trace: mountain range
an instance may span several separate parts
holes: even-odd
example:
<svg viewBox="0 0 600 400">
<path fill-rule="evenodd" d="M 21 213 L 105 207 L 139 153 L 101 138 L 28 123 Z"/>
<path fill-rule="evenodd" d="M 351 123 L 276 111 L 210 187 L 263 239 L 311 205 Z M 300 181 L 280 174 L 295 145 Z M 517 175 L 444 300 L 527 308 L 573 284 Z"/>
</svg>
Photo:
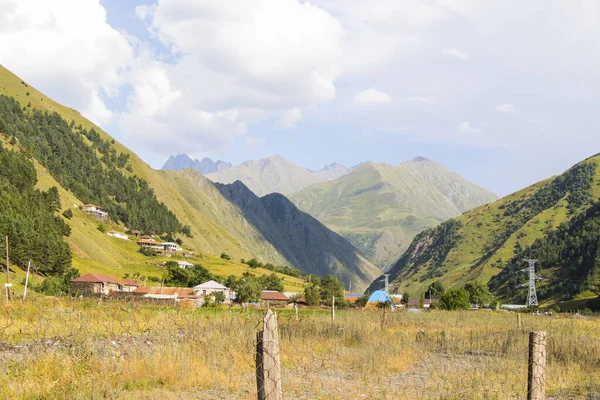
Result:
<svg viewBox="0 0 600 400">
<path fill-rule="evenodd" d="M 206 177 L 215 182 L 227 184 L 232 183 L 238 180 L 244 183 L 253 192 L 260 197 L 270 193 L 279 193 L 287 195 L 297 192 L 315 183 L 336 179 L 348 173 L 350 169 L 336 163 L 327 166 L 317 171 L 311 171 L 301 167 L 277 155 L 266 158 L 266 159 L 246 161 L 237 166 L 206 175 Z"/>
<path fill-rule="evenodd" d="M 164 170 L 180 170 L 190 168 L 195 170 L 204 175 L 221 171 L 232 167 L 231 163 L 220 160 L 215 161 L 205 156 L 201 161 L 197 159 L 193 159 L 185 154 L 180 154 L 176 156 L 170 156 L 161 169 Z"/>
<path fill-rule="evenodd" d="M 10 153 L 23 153 L 30 157 L 36 189 L 48 191 L 56 216 L 57 226 L 71 250 L 71 257 L 53 261 L 60 266 L 53 271 L 62 271 L 71 264 L 83 273 L 94 272 L 119 275 L 138 273 L 156 277 L 162 270 L 138 252 L 134 241 L 124 241 L 112 238 L 101 232 L 106 229 L 138 229 L 144 232 L 170 236 L 183 241 L 183 246 L 198 255 L 190 261 L 201 263 L 220 275 L 241 274 L 247 267 L 233 260 L 256 258 L 263 262 L 291 266 L 301 270 L 322 275 L 335 272 L 358 288 L 364 288 L 380 271 L 368 261 L 348 242 L 299 210 L 288 201 L 278 197 L 258 198 L 240 183 L 217 186 L 192 169 L 177 171 L 154 170 L 133 153 L 74 110 L 56 103 L 4 68 L 0 67 L 0 142 Z M 107 209 L 112 219 L 101 229 L 97 220 L 79 210 L 79 205 L 92 202 Z M 27 248 L 17 248 L 12 263 L 13 269 L 27 262 Z M 12 237 L 19 237 L 19 225 L 8 223 L 6 227 Z M 218 257 L 223 251 L 234 259 L 227 263 Z M 292 282 L 287 278 L 286 284 L 299 287 L 298 279 Z M 38 268 L 44 262 L 41 258 L 33 261 Z M 60 217 L 66 211 L 71 210 L 71 217 Z"/>
<path fill-rule="evenodd" d="M 527 291 L 521 285 L 527 282 L 528 275 L 520 271 L 526 266 L 523 259 L 537 259 L 536 273 L 545 280 L 538 282 L 538 297 L 542 303 L 583 300 L 596 297 L 600 291 L 600 155 L 585 159 L 562 174 L 540 182 L 492 203 L 473 209 L 434 228 L 423 231 L 417 235 L 407 250 L 389 271 L 392 291 L 422 294 L 432 282 L 439 281 L 446 287 L 458 286 L 468 282 L 478 281 L 489 285 L 493 292 L 505 301 L 524 304 Z M 375 280 L 368 290 L 378 289 L 382 284 Z"/>
<path fill-rule="evenodd" d="M 382 268 L 389 266 L 407 249 L 414 236 L 425 229 L 435 226 L 470 209 L 497 200 L 496 195 L 466 180 L 456 173 L 435 162 L 422 157 L 417 158 L 394 166 L 388 164 L 367 162 L 354 167 L 351 172 L 335 180 L 315 184 L 290 196 L 291 200 L 301 209 L 317 218 L 327 226 L 347 239 L 375 264 Z"/>
</svg>

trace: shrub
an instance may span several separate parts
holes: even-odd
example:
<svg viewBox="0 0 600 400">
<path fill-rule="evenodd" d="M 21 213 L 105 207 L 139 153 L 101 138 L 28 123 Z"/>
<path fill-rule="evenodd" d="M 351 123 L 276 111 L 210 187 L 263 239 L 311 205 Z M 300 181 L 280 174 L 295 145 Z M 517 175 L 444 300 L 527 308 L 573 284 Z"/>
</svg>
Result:
<svg viewBox="0 0 600 400">
<path fill-rule="evenodd" d="M 220 256 L 221 259 L 227 260 L 231 260 L 231 257 L 227 254 L 228 253 L 222 252 Z"/>
<path fill-rule="evenodd" d="M 465 289 L 461 288 L 454 288 L 446 291 L 441 297 L 439 303 L 439 308 L 445 310 L 468 310 L 470 307 L 469 297 L 469 293 Z"/>
<path fill-rule="evenodd" d="M 66 210 L 61 214 L 65 217 L 65 218 L 70 219 L 73 217 L 73 213 L 71 209 L 70 208 Z"/>
</svg>

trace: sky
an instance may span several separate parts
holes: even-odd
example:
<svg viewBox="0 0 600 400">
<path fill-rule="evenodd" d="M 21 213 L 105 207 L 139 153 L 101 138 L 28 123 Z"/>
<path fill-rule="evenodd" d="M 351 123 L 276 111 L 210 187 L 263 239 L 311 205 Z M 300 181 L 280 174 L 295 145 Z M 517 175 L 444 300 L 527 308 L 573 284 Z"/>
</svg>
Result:
<svg viewBox="0 0 600 400">
<path fill-rule="evenodd" d="M 170 155 L 184 153 L 197 158 L 207 156 L 236 163 L 277 154 L 313 171 L 333 162 L 351 166 L 367 161 L 397 164 L 420 155 L 432 159 L 502 196 L 558 173 L 600 150 L 600 0 L 469 1 L 465 0 L 221 0 L 55 0 L 0 0 L 0 63 L 55 100 L 76 109 L 158 169 Z"/>
</svg>

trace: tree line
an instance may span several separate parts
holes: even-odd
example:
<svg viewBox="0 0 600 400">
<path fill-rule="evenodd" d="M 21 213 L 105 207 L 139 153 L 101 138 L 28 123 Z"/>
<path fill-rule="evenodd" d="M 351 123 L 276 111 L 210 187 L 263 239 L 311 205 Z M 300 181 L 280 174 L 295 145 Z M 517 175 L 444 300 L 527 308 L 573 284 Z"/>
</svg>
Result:
<svg viewBox="0 0 600 400">
<path fill-rule="evenodd" d="M 0 235 L 3 240 L 6 234 L 10 241 L 10 251 L 9 258 L 12 263 L 24 267 L 30 259 L 39 273 L 47 275 L 62 275 L 70 269 L 72 255 L 69 246 L 63 238 L 71 233 L 69 226 L 58 213 L 61 207 L 58 191 L 55 186 L 44 192 L 35 188 L 37 181 L 37 175 L 33 163 L 22 153 L 9 150 L 0 144 Z M 2 259 L 6 262 L 2 250 Z"/>
<path fill-rule="evenodd" d="M 145 233 L 172 233 L 180 231 L 182 227 L 176 216 L 162 203 L 158 201 L 153 190 L 146 180 L 130 174 L 129 155 L 117 152 L 111 142 L 102 139 L 99 133 L 92 129 L 88 130 L 71 122 L 70 124 L 56 112 L 50 113 L 34 109 L 30 111 L 23 111 L 15 99 L 0 94 L 0 130 L 15 144 L 21 147 L 26 154 L 32 156 L 44 166 L 61 186 L 71 191 L 83 202 L 95 204 L 107 210 L 113 220 L 122 222 L 131 229 L 139 230 Z"/>
</svg>

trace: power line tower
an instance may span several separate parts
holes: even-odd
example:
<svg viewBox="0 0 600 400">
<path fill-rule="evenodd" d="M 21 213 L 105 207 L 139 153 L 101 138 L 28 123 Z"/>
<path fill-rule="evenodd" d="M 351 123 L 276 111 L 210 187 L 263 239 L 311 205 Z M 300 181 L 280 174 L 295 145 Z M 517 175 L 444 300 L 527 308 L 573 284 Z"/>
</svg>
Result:
<svg viewBox="0 0 600 400">
<path fill-rule="evenodd" d="M 529 282 L 519 286 L 524 287 L 528 286 L 528 295 L 526 304 L 528 307 L 533 306 L 538 306 L 538 302 L 535 284 L 535 282 L 543 279 L 535 274 L 535 266 L 538 260 L 532 259 L 523 259 L 524 262 L 528 263 L 528 267 L 521 270 L 520 272 L 529 272 Z"/>
<path fill-rule="evenodd" d="M 384 289 L 386 293 L 389 293 L 389 278 L 390 274 L 384 274 L 384 279 L 381 279 L 380 282 L 385 282 L 385 287 Z"/>
</svg>

